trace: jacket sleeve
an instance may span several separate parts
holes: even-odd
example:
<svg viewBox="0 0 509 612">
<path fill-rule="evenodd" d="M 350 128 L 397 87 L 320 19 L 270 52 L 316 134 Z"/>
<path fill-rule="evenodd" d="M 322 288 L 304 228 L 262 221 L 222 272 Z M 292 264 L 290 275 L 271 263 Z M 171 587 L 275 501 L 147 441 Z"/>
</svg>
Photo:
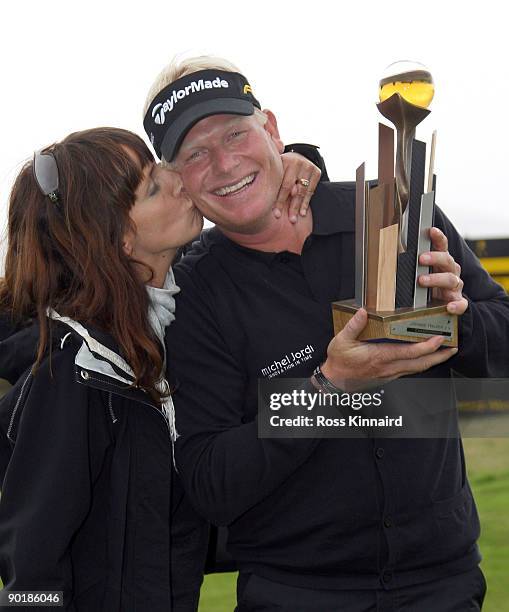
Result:
<svg viewBox="0 0 509 612">
<path fill-rule="evenodd" d="M 51 378 L 48 360 L 44 361 L 34 376 L 23 406 L 18 405 L 17 410 L 22 410 L 12 455 L 4 478 L 0 503 L 0 571 L 5 590 L 52 590 L 64 592 L 64 610 L 73 610 L 72 597 L 73 574 L 70 553 L 72 539 L 87 515 L 91 501 L 91 463 L 89 459 L 88 420 L 88 389 L 74 381 L 73 362 L 65 352 L 53 355 Z"/>
<path fill-rule="evenodd" d="M 202 582 L 209 541 L 209 523 L 198 514 L 190 502 L 177 475 L 173 473 L 172 489 L 171 543 L 170 541 L 172 576 L 171 584 L 172 596 L 172 605 L 171 612 L 188 612 L 197 610 L 200 589 Z"/>
<path fill-rule="evenodd" d="M 483 268 L 478 259 L 442 211 L 437 206 L 435 216 L 435 223 L 447 236 L 449 244 L 449 252 L 462 267 L 461 277 L 464 283 L 463 295 L 468 299 L 468 309 L 459 319 L 459 353 L 449 361 L 450 367 L 464 376 L 473 377 L 498 377 L 503 378 L 509 376 L 509 359 L 507 359 L 507 343 L 509 336 L 509 297 L 503 288 L 495 282 Z"/>
<path fill-rule="evenodd" d="M 295 152 L 305 157 L 319 168 L 321 172 L 320 181 L 329 181 L 327 170 L 325 165 L 325 161 L 319 151 L 319 147 L 318 146 L 305 143 L 293 143 L 285 146 L 284 152 Z"/>
<path fill-rule="evenodd" d="M 212 304 L 204 287 L 197 288 L 189 278 L 179 274 L 178 282 L 182 289 L 177 306 L 177 316 L 167 332 L 167 346 L 170 379 L 176 377 L 179 383 L 174 395 L 178 437 L 175 444 L 176 465 L 191 502 L 200 513 L 216 525 L 227 525 L 269 495 L 305 461 L 320 442 L 315 439 L 258 439 L 257 421 L 244 422 L 243 410 L 246 392 L 246 381 L 242 366 L 231 353 L 217 326 Z"/>
</svg>

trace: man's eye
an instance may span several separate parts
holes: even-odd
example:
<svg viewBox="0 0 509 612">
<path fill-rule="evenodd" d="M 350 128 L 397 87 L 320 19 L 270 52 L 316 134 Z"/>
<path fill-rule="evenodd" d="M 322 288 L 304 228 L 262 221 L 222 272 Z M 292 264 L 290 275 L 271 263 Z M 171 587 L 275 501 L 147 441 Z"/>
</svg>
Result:
<svg viewBox="0 0 509 612">
<path fill-rule="evenodd" d="M 196 161 L 202 157 L 203 157 L 203 151 L 197 150 L 199 151 L 195 151 L 189 155 L 188 156 L 186 159 L 186 162 L 191 162 Z"/>
<path fill-rule="evenodd" d="M 234 130 L 229 134 L 229 138 L 230 140 L 237 139 L 243 136 L 246 132 L 247 131 L 241 130 Z"/>
</svg>

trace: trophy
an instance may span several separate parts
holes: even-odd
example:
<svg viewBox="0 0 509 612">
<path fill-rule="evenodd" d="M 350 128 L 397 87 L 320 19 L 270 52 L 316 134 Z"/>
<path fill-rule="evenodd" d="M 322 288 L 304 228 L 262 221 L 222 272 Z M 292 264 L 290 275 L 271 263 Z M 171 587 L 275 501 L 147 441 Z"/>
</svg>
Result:
<svg viewBox="0 0 509 612">
<path fill-rule="evenodd" d="M 433 223 L 436 183 L 434 164 L 436 133 L 432 137 L 427 180 L 425 189 L 426 143 L 415 139 L 416 126 L 430 114 L 428 107 L 434 95 L 434 86 L 431 74 L 422 64 L 404 61 L 389 65 L 380 81 L 380 101 L 376 108 L 396 127 L 396 154 L 394 160 L 394 130 L 379 122 L 378 182 L 372 187 L 365 179 L 365 163 L 356 170 L 355 223 L 355 299 L 337 302 L 332 305 L 335 333 L 339 332 L 360 307 L 365 308 L 368 314 L 368 323 L 359 338 L 363 340 L 381 339 L 420 342 L 436 335 L 444 336 L 444 346 L 458 347 L 458 331 L 457 316 L 447 313 L 446 303 L 431 298 L 431 291 L 417 284 L 419 275 L 428 274 L 431 268 L 419 264 L 419 256 L 431 248 L 430 231 Z"/>
</svg>

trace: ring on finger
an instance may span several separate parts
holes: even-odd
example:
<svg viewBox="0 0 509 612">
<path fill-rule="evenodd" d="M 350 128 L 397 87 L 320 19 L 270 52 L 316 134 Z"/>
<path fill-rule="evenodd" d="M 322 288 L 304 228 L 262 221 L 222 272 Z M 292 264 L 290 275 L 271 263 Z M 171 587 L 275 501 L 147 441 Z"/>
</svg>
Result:
<svg viewBox="0 0 509 612">
<path fill-rule="evenodd" d="M 306 188 L 309 187 L 310 183 L 310 182 L 308 179 L 304 178 L 298 178 L 296 181 L 296 182 Z"/>
</svg>

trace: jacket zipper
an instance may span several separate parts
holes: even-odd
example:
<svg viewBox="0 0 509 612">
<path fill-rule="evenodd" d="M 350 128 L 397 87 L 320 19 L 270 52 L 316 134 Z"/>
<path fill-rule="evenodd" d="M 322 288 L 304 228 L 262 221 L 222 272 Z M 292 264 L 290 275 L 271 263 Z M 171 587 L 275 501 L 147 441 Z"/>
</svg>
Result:
<svg viewBox="0 0 509 612">
<path fill-rule="evenodd" d="M 12 443 L 13 441 L 10 435 L 11 433 L 17 411 L 21 403 L 24 391 L 28 381 L 32 373 L 30 371 L 23 383 L 19 395 L 12 413 L 7 432 L 7 437 Z"/>
<path fill-rule="evenodd" d="M 112 401 L 112 392 L 110 392 L 108 398 L 108 403 L 110 416 L 112 420 L 112 422 L 114 425 L 117 421 L 117 419 L 113 410 Z"/>
<path fill-rule="evenodd" d="M 140 399 L 136 398 L 134 401 L 141 403 L 155 410 L 164 421 L 168 430 L 171 440 L 171 429 L 162 411 L 152 404 L 144 401 Z M 93 377 L 85 370 L 81 370 L 81 375 L 84 380 L 94 380 L 100 383 L 107 384 L 113 384 L 100 379 Z M 112 396 L 113 392 L 109 392 L 109 407 L 110 415 L 114 423 L 118 420 L 115 415 L 113 411 L 112 404 Z M 82 374 L 87 373 L 86 377 Z"/>
</svg>

